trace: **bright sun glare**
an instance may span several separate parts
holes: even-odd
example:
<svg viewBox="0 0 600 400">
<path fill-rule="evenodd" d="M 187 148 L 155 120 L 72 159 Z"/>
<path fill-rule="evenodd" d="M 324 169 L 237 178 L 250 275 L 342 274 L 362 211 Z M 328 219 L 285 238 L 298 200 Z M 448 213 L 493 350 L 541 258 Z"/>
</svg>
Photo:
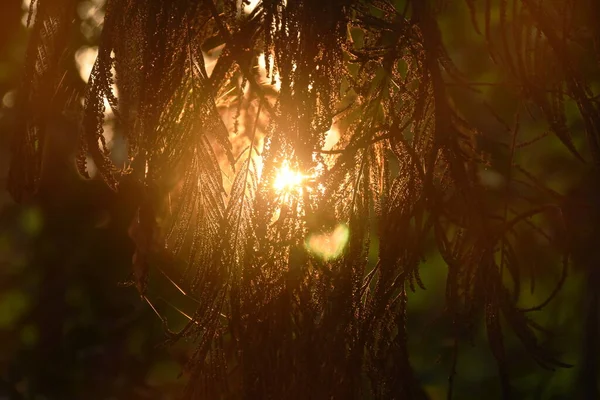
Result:
<svg viewBox="0 0 600 400">
<path fill-rule="evenodd" d="M 284 192 L 291 192 L 295 190 L 300 190 L 304 181 L 309 177 L 306 176 L 297 171 L 291 170 L 288 161 L 284 161 L 276 176 L 273 186 L 276 191 L 281 193 Z"/>
</svg>

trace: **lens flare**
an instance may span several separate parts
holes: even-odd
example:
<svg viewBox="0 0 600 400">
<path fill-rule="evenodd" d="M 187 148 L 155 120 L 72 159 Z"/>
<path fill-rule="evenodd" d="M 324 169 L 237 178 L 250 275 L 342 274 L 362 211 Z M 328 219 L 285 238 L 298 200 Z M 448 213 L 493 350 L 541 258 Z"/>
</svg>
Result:
<svg viewBox="0 0 600 400">
<path fill-rule="evenodd" d="M 289 193 L 293 191 L 298 191 L 301 189 L 304 182 L 308 177 L 304 175 L 297 171 L 290 169 L 289 162 L 285 160 L 277 174 L 273 184 L 273 188 L 279 193 Z"/>
<path fill-rule="evenodd" d="M 347 226 L 343 224 L 339 224 L 332 232 L 326 233 L 313 234 L 308 236 L 305 242 L 305 246 L 308 251 L 326 261 L 335 259 L 341 256 L 349 238 L 349 230 Z"/>
</svg>

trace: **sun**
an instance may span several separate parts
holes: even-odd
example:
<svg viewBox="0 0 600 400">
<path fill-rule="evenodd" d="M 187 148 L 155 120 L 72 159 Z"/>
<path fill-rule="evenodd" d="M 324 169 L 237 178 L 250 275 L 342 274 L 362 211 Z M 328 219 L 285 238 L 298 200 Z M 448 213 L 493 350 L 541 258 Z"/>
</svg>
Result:
<svg viewBox="0 0 600 400">
<path fill-rule="evenodd" d="M 282 163 L 282 165 L 277 174 L 274 181 L 273 186 L 276 192 L 281 193 L 288 193 L 301 190 L 304 182 L 309 177 L 291 169 L 287 160 Z"/>
</svg>

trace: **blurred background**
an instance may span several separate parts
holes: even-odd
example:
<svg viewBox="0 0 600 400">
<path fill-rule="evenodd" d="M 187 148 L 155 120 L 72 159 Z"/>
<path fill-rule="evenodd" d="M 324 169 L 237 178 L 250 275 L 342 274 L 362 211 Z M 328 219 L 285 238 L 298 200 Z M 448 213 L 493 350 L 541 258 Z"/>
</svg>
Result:
<svg viewBox="0 0 600 400">
<path fill-rule="evenodd" d="M 191 345 L 185 342 L 167 346 L 163 324 L 149 306 L 141 300 L 136 288 L 126 284 L 131 278 L 131 261 L 133 245 L 125 229 L 110 221 L 113 200 L 99 182 L 84 182 L 74 174 L 51 192 L 52 206 L 35 203 L 15 204 L 5 190 L 9 158 L 10 139 L 17 114 L 14 105 L 20 83 L 28 37 L 27 19 L 28 1 L 7 0 L 0 2 L 0 346 L 0 399 L 178 399 L 187 378 L 181 374 Z M 72 38 L 80 49 L 71 55 L 74 72 L 67 75 L 65 85 L 78 90 L 83 90 L 97 52 L 96 46 L 102 23 L 104 0 L 79 1 L 77 13 L 81 30 Z M 70 126 L 57 124 L 53 129 L 74 129 Z M 66 137 L 73 137 L 75 132 L 65 132 Z M 91 203 L 91 193 L 98 198 Z"/>
<path fill-rule="evenodd" d="M 114 200 L 99 181 L 85 182 L 75 176 L 64 180 L 54 193 L 52 206 L 35 203 L 15 204 L 5 190 L 9 158 L 10 139 L 17 114 L 14 105 L 20 82 L 28 36 L 27 19 L 28 1 L 3 0 L 0 5 L 0 393 L 1 399 L 175 399 L 181 394 L 186 382 L 185 364 L 194 344 L 189 342 L 167 343 L 162 322 L 128 282 L 131 278 L 132 243 L 125 227 L 112 220 L 116 215 Z M 532 318 L 550 331 L 544 338 L 562 361 L 573 364 L 574 368 L 546 371 L 534 364 L 514 337 L 506 337 L 507 361 L 520 399 L 560 399 L 583 398 L 578 386 L 582 375 L 584 296 L 582 275 L 574 270 L 557 298 Z M 422 278 L 426 288 L 409 295 L 409 348 L 413 365 L 432 400 L 445 398 L 453 342 L 443 313 L 446 267 L 438 253 L 432 250 L 422 268 Z M 481 36 L 475 35 L 463 3 L 458 7 L 448 6 L 441 21 L 442 34 L 451 56 L 469 77 L 482 81 L 494 80 Z M 461 343 L 456 382 L 456 399 L 499 398 L 499 388 L 496 365 L 487 345 L 483 323 L 471 343 Z M 104 0 L 79 1 L 77 16 L 80 29 L 74 37 L 78 50 L 71 56 L 74 71 L 66 77 L 68 86 L 83 90 L 97 52 L 97 44 L 102 25 Z M 520 161 L 558 192 L 566 193 L 579 173 L 564 149 L 553 140 L 546 140 Z M 477 95 L 458 90 L 453 95 L 465 115 L 492 134 L 500 129 L 493 117 L 481 111 L 481 99 L 512 112 L 516 100 L 507 91 L 493 86 L 483 86 Z M 532 251 L 532 262 L 541 271 L 535 294 L 523 299 L 529 305 L 538 303 L 548 295 L 560 276 L 559 261 L 550 254 L 543 256 Z M 502 187 L 502 173 L 490 169 L 481 171 L 481 179 L 491 187 Z M 186 321 L 164 302 L 156 306 L 176 325 Z M 158 293 L 173 291 L 169 283 L 158 280 L 153 289 Z M 523 129 L 536 128 L 536 122 L 527 120 Z M 570 128 L 579 129 L 575 119 Z M 61 125 L 55 129 L 70 129 Z"/>
</svg>

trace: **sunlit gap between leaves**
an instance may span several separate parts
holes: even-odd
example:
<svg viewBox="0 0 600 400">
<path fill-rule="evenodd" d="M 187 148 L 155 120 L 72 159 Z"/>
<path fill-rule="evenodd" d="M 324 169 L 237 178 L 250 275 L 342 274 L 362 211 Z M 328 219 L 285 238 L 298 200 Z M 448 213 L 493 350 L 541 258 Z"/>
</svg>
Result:
<svg viewBox="0 0 600 400">
<path fill-rule="evenodd" d="M 326 261 L 337 258 L 341 255 L 348 240 L 349 232 L 345 224 L 339 224 L 330 231 L 308 234 L 305 243 L 306 249 L 314 255 Z M 272 187 L 274 192 L 282 203 L 288 203 L 291 197 L 299 195 L 305 190 L 311 190 L 310 184 L 314 181 L 316 174 L 308 175 L 292 168 L 289 161 L 285 159 L 276 175 Z M 83 81 L 87 83 L 98 53 L 98 46 L 83 46 L 76 52 L 75 57 L 76 64 Z M 102 26 L 104 14 L 101 10 L 105 0 L 86 0 L 78 10 L 83 24 L 92 18 L 96 26 Z M 261 53 L 258 58 L 258 67 L 261 85 L 272 85 L 277 93 L 281 89 L 281 83 L 279 73 L 271 66 L 268 72 L 265 54 Z M 124 154 L 119 159 L 126 158 L 126 149 L 113 148 L 112 110 L 105 97 L 104 104 L 106 109 L 105 116 L 107 121 L 104 126 L 104 135 L 108 145 L 111 150 Z M 336 126 L 332 126 L 331 130 L 327 132 L 324 150 L 328 150 L 334 147 L 340 136 Z M 213 54 L 205 54 L 205 62 L 209 75 L 220 54 L 220 49 Z M 243 3 L 242 12 L 249 15 L 258 4 L 258 0 L 253 0 Z M 90 176 L 95 175 L 96 169 L 91 159 L 87 156 L 87 168 Z M 255 161 L 260 172 L 262 168 L 262 158 L 257 156 Z M 23 5 L 24 13 L 28 9 L 29 1 L 25 0 Z M 112 88 L 117 97 L 117 88 L 114 84 Z M 279 217 L 279 210 L 276 211 L 275 220 Z M 333 161 L 331 158 L 327 164 Z"/>
<path fill-rule="evenodd" d="M 341 256 L 349 238 L 349 228 L 344 224 L 338 224 L 334 229 L 328 232 L 322 232 L 309 234 L 305 241 L 305 249 L 315 256 L 325 261 L 329 261 L 337 258 Z M 306 175 L 298 171 L 291 168 L 289 161 L 285 160 L 282 164 L 277 173 L 273 184 L 273 188 L 278 195 L 287 197 L 292 194 L 299 194 L 308 184 L 314 177 L 313 175 Z"/>
<path fill-rule="evenodd" d="M 290 193 L 295 191 L 297 192 L 301 191 L 306 180 L 311 177 L 303 174 L 298 171 L 291 170 L 288 160 L 284 161 L 277 174 L 273 183 L 273 187 L 278 194 L 283 194 Z"/>
</svg>

